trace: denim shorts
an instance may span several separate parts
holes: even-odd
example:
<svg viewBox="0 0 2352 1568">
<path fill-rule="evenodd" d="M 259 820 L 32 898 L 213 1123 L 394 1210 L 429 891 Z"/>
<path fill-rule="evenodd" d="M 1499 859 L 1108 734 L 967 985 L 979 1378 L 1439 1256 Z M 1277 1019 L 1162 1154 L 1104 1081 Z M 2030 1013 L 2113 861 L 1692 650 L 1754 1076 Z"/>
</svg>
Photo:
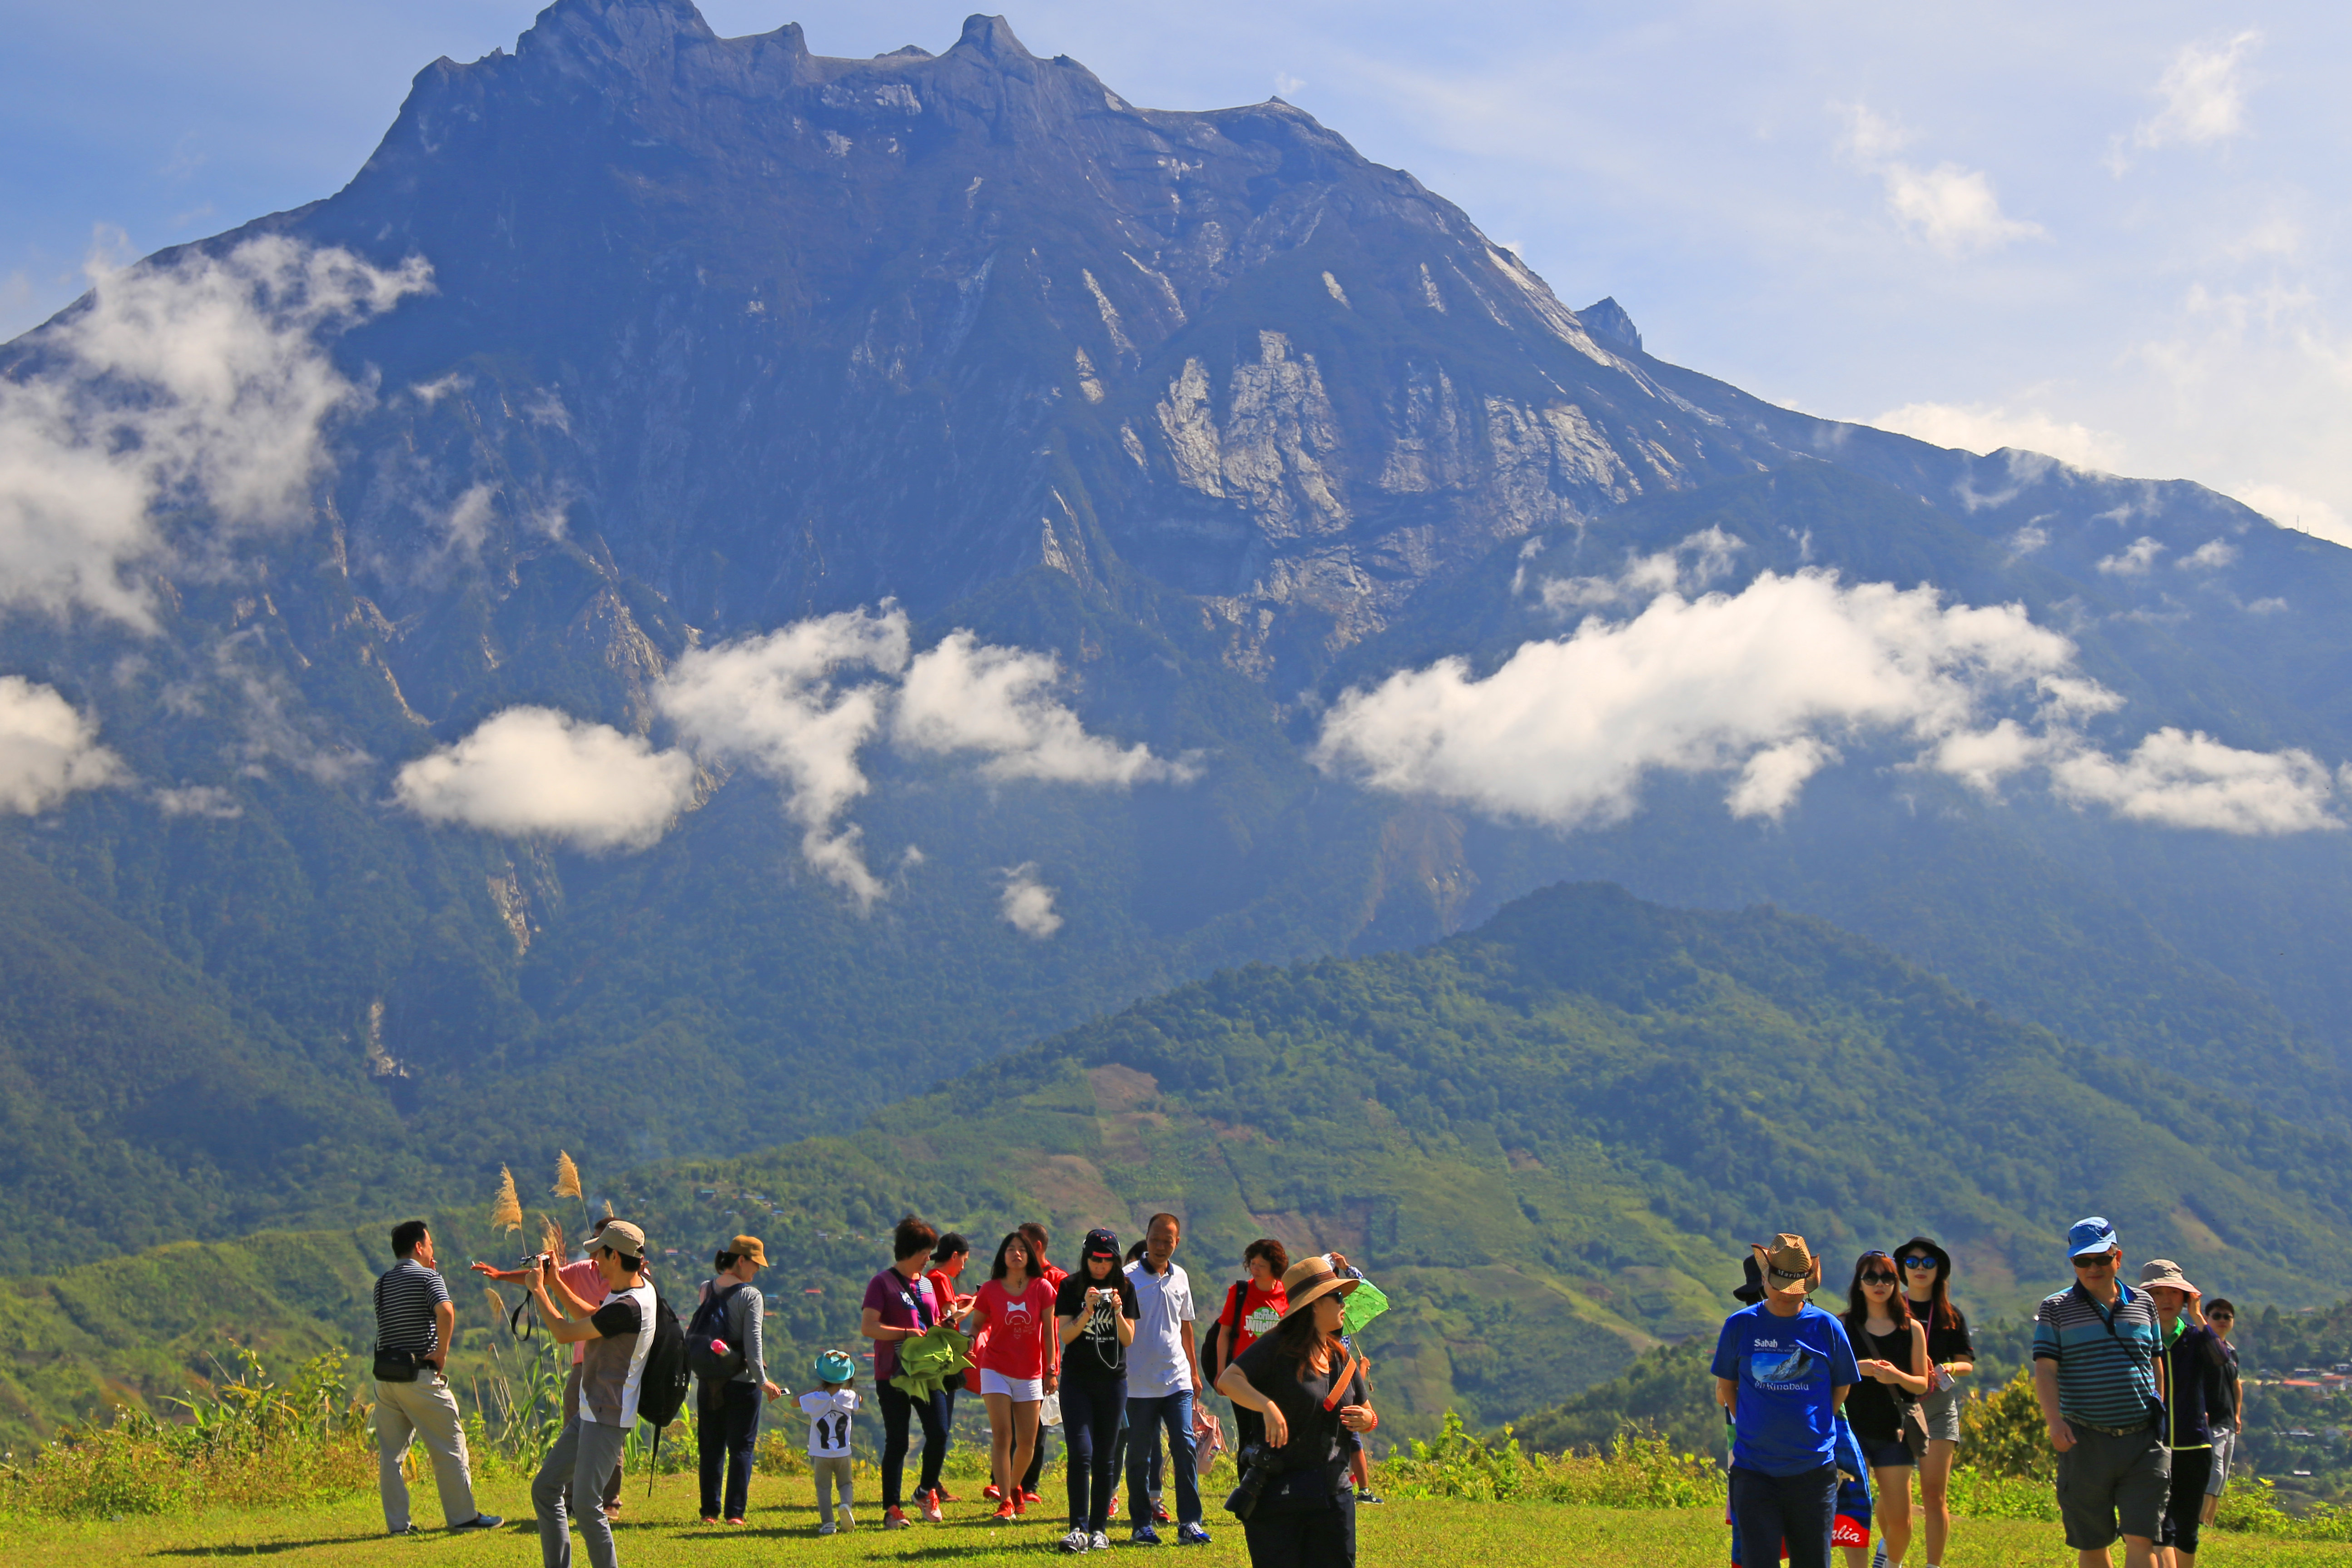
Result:
<svg viewBox="0 0 2352 1568">
<path fill-rule="evenodd" d="M 1915 1460 L 1907 1446 L 1902 1441 L 1878 1441 L 1857 1435 L 1856 1439 L 1865 1464 L 1873 1469 L 1914 1467 Z"/>
</svg>

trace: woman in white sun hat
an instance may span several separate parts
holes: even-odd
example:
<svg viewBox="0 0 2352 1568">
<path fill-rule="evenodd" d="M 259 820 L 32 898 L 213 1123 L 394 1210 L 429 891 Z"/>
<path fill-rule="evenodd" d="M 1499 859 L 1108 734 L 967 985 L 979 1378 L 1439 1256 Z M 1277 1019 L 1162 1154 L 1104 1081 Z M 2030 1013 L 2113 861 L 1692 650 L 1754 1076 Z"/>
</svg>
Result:
<svg viewBox="0 0 2352 1568">
<path fill-rule="evenodd" d="M 2170 1453 L 2170 1489 L 2158 1544 L 2158 1556 L 2168 1568 L 2194 1568 L 2206 1489 L 2213 1456 L 2211 1421 L 2229 1413 L 2225 1352 L 2191 1305 L 2201 1294 L 2172 1259 L 2152 1259 L 2142 1266 L 2140 1284 L 2152 1296 L 2158 1316 L 2169 1395 L 2162 1416 L 2164 1443 Z"/>
</svg>

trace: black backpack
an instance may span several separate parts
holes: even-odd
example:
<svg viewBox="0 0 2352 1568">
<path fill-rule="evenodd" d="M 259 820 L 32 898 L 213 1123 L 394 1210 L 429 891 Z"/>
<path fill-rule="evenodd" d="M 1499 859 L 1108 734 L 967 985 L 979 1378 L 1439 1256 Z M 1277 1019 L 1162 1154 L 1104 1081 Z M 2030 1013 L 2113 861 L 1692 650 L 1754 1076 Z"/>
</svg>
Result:
<svg viewBox="0 0 2352 1568">
<path fill-rule="evenodd" d="M 656 1429 L 655 1452 L 657 1458 L 659 1432 L 676 1420 L 686 1401 L 691 1381 L 687 1351 L 687 1337 L 670 1307 L 656 1293 L 653 1312 L 653 1341 L 642 1374 L 637 1415 Z"/>
<path fill-rule="evenodd" d="M 684 1360 L 689 1373 L 709 1384 L 729 1381 L 745 1370 L 748 1361 L 744 1347 L 730 1342 L 723 1356 L 713 1350 L 714 1342 L 726 1342 L 727 1334 L 726 1309 L 730 1301 L 749 1285 L 739 1281 L 723 1290 L 712 1292 L 696 1310 L 684 1333 Z"/>
</svg>

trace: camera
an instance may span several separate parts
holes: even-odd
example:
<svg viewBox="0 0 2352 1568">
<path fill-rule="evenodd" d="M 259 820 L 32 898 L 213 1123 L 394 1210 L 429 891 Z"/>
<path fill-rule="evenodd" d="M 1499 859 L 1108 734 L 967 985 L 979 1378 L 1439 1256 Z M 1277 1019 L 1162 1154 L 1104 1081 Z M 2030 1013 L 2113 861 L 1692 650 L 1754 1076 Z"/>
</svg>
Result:
<svg viewBox="0 0 2352 1568">
<path fill-rule="evenodd" d="M 1274 1450 L 1263 1442 L 1253 1442 L 1243 1447 L 1236 1457 L 1240 1473 L 1237 1483 L 1225 1503 L 1226 1510 L 1245 1522 L 1254 1513 L 1273 1474 Z"/>
</svg>

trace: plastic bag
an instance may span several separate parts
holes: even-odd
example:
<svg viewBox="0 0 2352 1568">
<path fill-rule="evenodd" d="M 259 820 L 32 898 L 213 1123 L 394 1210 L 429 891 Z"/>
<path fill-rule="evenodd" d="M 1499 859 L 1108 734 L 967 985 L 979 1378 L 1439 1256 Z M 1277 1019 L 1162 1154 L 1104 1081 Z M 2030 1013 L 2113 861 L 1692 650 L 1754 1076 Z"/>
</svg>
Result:
<svg viewBox="0 0 2352 1568">
<path fill-rule="evenodd" d="M 1041 1428 L 1059 1427 L 1063 1421 L 1061 1396 L 1057 1391 L 1044 1394 L 1040 1416 Z"/>
</svg>

